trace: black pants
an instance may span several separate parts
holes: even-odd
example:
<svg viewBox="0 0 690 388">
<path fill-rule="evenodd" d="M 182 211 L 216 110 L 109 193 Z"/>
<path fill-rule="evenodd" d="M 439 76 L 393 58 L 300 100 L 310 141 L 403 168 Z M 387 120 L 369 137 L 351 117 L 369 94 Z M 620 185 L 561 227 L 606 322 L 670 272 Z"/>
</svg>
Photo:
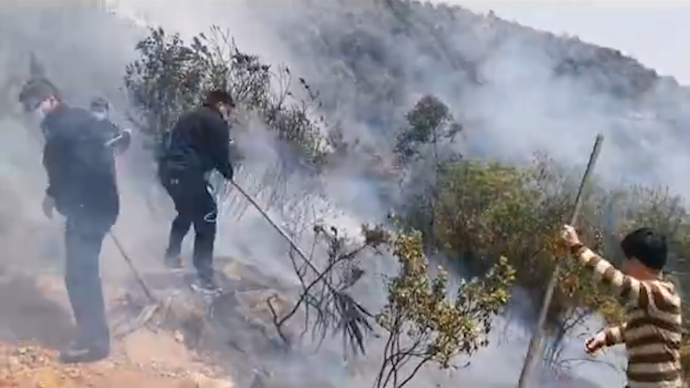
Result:
<svg viewBox="0 0 690 388">
<path fill-rule="evenodd" d="M 66 220 L 65 239 L 65 282 L 68 295 L 78 329 L 77 341 L 84 345 L 108 345 L 110 336 L 106 316 L 100 271 L 100 261 L 99 257 L 104 239 L 110 227 L 98 222 L 92 222 L 89 218 L 81 216 L 68 216 Z"/>
<path fill-rule="evenodd" d="M 199 277 L 205 280 L 210 280 L 213 276 L 213 254 L 216 231 L 217 205 L 210 191 L 210 187 L 201 174 L 161 174 L 162 183 L 172 199 L 178 214 L 172 223 L 166 257 L 179 257 L 182 241 L 193 224 L 195 232 L 193 254 L 193 262 Z"/>
</svg>

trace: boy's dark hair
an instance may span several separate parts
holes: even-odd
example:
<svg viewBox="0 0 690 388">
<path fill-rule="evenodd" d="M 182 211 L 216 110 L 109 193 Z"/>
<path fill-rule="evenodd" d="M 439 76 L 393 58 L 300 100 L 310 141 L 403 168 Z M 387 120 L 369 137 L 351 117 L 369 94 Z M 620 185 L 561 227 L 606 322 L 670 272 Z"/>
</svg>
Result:
<svg viewBox="0 0 690 388">
<path fill-rule="evenodd" d="M 205 106 L 215 108 L 219 104 L 223 104 L 227 105 L 231 107 L 235 107 L 235 103 L 230 93 L 224 90 L 216 89 L 208 92 L 205 98 L 204 104 Z"/>
<path fill-rule="evenodd" d="M 36 78 L 28 81 L 22 88 L 19 94 L 18 99 L 23 106 L 25 111 L 33 111 L 41 102 L 50 97 L 54 97 L 56 100 L 61 101 L 61 95 L 59 89 L 50 81 L 44 78 Z"/>
<path fill-rule="evenodd" d="M 656 232 L 649 228 L 640 228 L 626 235 L 621 242 L 621 247 L 627 259 L 635 258 L 648 268 L 658 271 L 661 271 L 666 266 L 668 251 L 667 244 L 665 236 Z"/>
</svg>

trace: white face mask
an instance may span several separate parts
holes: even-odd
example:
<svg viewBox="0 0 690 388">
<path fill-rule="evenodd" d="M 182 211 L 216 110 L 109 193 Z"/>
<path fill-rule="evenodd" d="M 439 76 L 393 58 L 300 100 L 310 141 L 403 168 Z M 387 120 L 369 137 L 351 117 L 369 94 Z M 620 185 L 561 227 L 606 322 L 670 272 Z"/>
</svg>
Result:
<svg viewBox="0 0 690 388">
<path fill-rule="evenodd" d="M 41 106 L 40 106 L 34 110 L 32 114 L 39 122 L 42 122 L 45 118 L 46 115 Z"/>
<path fill-rule="evenodd" d="M 102 121 L 107 119 L 107 113 L 105 112 L 92 112 L 93 115 L 97 120 Z"/>
<path fill-rule="evenodd" d="M 219 109 L 219 111 L 222 116 L 226 122 L 229 122 L 230 118 L 231 120 L 231 115 L 232 109 L 227 106 L 223 104 L 220 104 Z"/>
<path fill-rule="evenodd" d="M 35 108 L 32 113 L 32 115 L 39 123 L 43 121 L 45 118 L 48 112 L 50 112 L 52 107 L 52 103 L 50 99 L 46 99 L 48 100 L 41 101 Z"/>
</svg>

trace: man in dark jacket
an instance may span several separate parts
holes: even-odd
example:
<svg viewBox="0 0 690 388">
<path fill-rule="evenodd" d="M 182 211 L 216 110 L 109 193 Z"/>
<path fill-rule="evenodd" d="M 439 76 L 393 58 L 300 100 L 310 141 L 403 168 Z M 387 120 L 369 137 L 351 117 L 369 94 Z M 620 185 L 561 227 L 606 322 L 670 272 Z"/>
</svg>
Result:
<svg viewBox="0 0 690 388">
<path fill-rule="evenodd" d="M 65 283 L 77 326 L 77 339 L 60 354 L 63 362 L 82 362 L 95 361 L 107 357 L 110 350 L 110 336 L 105 312 L 100 273 L 99 257 L 103 240 L 116 220 L 119 213 L 119 195 L 115 177 L 114 153 L 106 143 L 108 139 L 99 128 L 98 122 L 85 110 L 70 107 L 62 102 L 58 89 L 47 80 L 39 79 L 28 82 L 21 91 L 19 98 L 26 111 L 35 114 L 40 121 L 45 140 L 43 155 L 43 164 L 48 176 L 48 185 L 43 203 L 43 211 L 51 219 L 55 208 L 66 220 L 65 235 Z"/>
<path fill-rule="evenodd" d="M 220 90 L 209 92 L 202 107 L 181 116 L 167 137 L 159 160 L 159 176 L 163 185 L 174 202 L 178 214 L 172 224 L 169 242 L 164 261 L 169 268 L 182 268 L 180 255 L 182 241 L 193 224 L 196 234 L 194 243 L 193 262 L 198 274 L 198 282 L 192 285 L 195 290 L 213 292 L 218 291 L 214 280 L 213 253 L 216 229 L 217 206 L 206 177 L 214 168 L 227 180 L 233 179 L 233 169 L 229 159 L 230 135 L 227 120 L 235 105 L 230 93 Z"/>
</svg>

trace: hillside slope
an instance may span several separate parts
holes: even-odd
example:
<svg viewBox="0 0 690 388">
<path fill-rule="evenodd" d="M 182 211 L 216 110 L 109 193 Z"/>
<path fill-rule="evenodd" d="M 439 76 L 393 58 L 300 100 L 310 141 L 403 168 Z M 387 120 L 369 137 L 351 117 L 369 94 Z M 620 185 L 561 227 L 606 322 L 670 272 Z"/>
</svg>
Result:
<svg viewBox="0 0 690 388">
<path fill-rule="evenodd" d="M 602 48 L 571 37 L 558 36 L 489 16 L 475 14 L 463 8 L 404 1 L 380 1 L 348 2 L 336 0 L 317 2 L 297 0 L 266 9 L 255 5 L 253 15 L 276 29 L 284 44 L 295 54 L 293 60 L 320 92 L 324 106 L 334 121 L 347 126 L 346 137 L 358 137 L 379 147 L 390 146 L 392 131 L 399 127 L 399 120 L 421 94 L 434 94 L 446 103 L 465 126 L 467 137 L 461 149 L 475 156 L 522 159 L 539 148 L 568 163 L 583 163 L 579 151 L 588 149 L 597 131 L 607 134 L 607 145 L 598 170 L 608 177 L 619 179 L 621 170 L 638 183 L 650 181 L 678 186 L 683 193 L 690 194 L 690 187 L 682 182 L 682 171 L 674 166 L 690 162 L 686 156 L 688 135 L 683 129 L 690 120 L 690 91 L 669 77 L 659 77 L 655 71 L 611 48 Z M 660 164 L 672 154 L 675 163 Z"/>
<path fill-rule="evenodd" d="M 354 100 L 350 91 L 356 89 L 368 98 L 355 104 L 365 119 L 373 112 L 387 112 L 381 106 L 404 106 L 410 94 L 434 90 L 450 102 L 481 85 L 489 86 L 494 80 L 496 70 L 486 65 L 507 50 L 524 50 L 521 56 L 542 56 L 539 60 L 550 67 L 552 78 L 567 77 L 581 83 L 583 93 L 588 89 L 628 102 L 644 102 L 662 87 L 677 95 L 689 95 L 673 78 L 661 78 L 651 69 L 611 48 L 604 48 L 583 42 L 576 38 L 555 35 L 489 16 L 478 15 L 458 6 L 424 4 L 419 2 L 374 0 L 356 3 L 332 0 L 323 2 L 297 1 L 289 2 L 293 10 L 285 15 L 285 7 L 276 6 L 276 12 L 256 10 L 257 15 L 271 17 L 283 16 L 283 23 L 273 20 L 285 37 L 285 41 L 297 55 L 309 58 L 324 77 L 320 89 L 330 106 L 334 106 L 336 97 L 347 100 Z M 314 20 L 314 26 L 303 26 L 304 19 Z"/>
<path fill-rule="evenodd" d="M 473 156 L 522 160 L 539 148 L 569 163 L 584 163 L 583 150 L 588 150 L 595 132 L 610 134 L 600 166 L 604 175 L 618 179 L 672 184 L 684 194 L 690 194 L 690 186 L 686 182 L 684 165 L 690 163 L 684 126 L 690 121 L 687 90 L 614 50 L 593 46 L 572 38 L 559 37 L 487 16 L 479 16 L 461 8 L 400 1 L 293 0 L 276 3 L 267 1 L 221 3 L 211 7 L 217 17 L 230 20 L 224 27 L 237 34 L 241 51 L 261 54 L 279 46 L 281 55 L 270 58 L 283 61 L 318 90 L 323 112 L 329 121 L 344 128 L 344 139 L 356 145 L 355 151 L 389 156 L 394 132 L 410 107 L 425 93 L 438 96 L 464 125 L 468 136 L 456 147 Z M 136 40 L 146 33 L 145 28 L 101 11 L 54 10 L 19 14 L 0 14 L 0 81 L 10 83 L 0 105 L 1 115 L 18 114 L 13 105 L 15 88 L 25 74 L 28 52 L 36 52 L 71 102 L 81 103 L 94 94 L 106 94 L 120 110 L 127 104 L 119 89 L 124 67 L 133 57 Z M 521 342 L 508 350 L 491 346 L 466 374 L 473 381 L 496 387 L 510 386 L 523 353 Z M 382 221 L 389 204 L 378 204 L 369 193 L 369 182 L 359 186 L 360 171 L 350 167 L 364 160 L 355 153 L 344 164 L 347 173 L 336 178 L 353 185 L 353 190 L 332 190 L 334 202 L 344 199 L 359 210 L 367 206 L 367 221 Z M 345 375 L 340 354 L 308 358 L 289 360 L 342 386 L 353 387 L 363 383 Z M 177 10 L 185 19 L 166 17 L 164 5 L 157 17 L 169 32 L 184 28 L 195 33 L 205 31 L 211 22 L 194 2 L 180 2 Z M 7 131 L 0 134 L 2 154 L 36 162 L 35 155 L 16 151 L 16 135 Z M 266 33 L 277 46 L 262 47 L 241 32 L 250 24 Z M 265 254 L 265 241 L 252 240 L 262 264 L 279 267 L 286 259 Z M 11 345 L 1 354 L 39 354 L 39 359 L 52 361 L 53 353 Z M 233 234 L 246 230 L 261 237 L 270 233 L 245 220 L 233 224 Z M 12 186 L 35 180 L 38 168 L 13 175 Z M 141 380 L 151 372 L 150 366 L 127 365 L 124 370 Z M 420 377 L 420 387 L 450 378 L 424 379 L 440 375 L 434 371 Z M 13 251 L 22 253 L 27 240 L 8 238 Z M 13 260 L 22 260 L 21 254 L 1 257 L 0 264 L 14 265 Z M 150 386 L 179 382 L 153 376 Z M 38 199 L 23 195 L 24 206 L 36 208 Z M 107 365 L 86 371 L 97 375 L 109 373 Z M 29 360 L 29 373 L 42 370 L 43 360 L 33 365 Z M 122 239 L 136 239 L 137 230 L 122 233 Z M 30 338 L 51 331 L 39 326 Z M 499 365 L 507 370 L 499 376 L 491 373 Z M 15 326 L 31 320 L 19 314 Z M 60 374 L 73 373 L 49 362 Z M 92 380 L 96 388 L 108 388 L 98 380 Z M 138 214 L 140 220 L 150 216 Z M 611 379 L 603 383 L 618 384 Z"/>
<path fill-rule="evenodd" d="M 67 388 L 76 386 L 98 388 L 114 388 L 126 386 L 143 386 L 155 388 L 232 388 L 232 381 L 218 378 L 212 367 L 206 366 L 197 359 L 194 353 L 186 348 L 180 334 L 163 331 L 152 331 L 148 326 L 114 341 L 113 353 L 109 359 L 92 364 L 74 365 L 64 365 L 59 362 L 56 348 L 63 347 L 72 334 L 69 310 L 61 279 L 47 276 L 35 278 L 5 276 L 0 281 L 0 309 L 3 313 L 0 319 L 0 388 Z M 109 288 L 109 308 L 112 320 L 117 320 L 117 314 L 112 312 L 118 305 L 116 290 Z"/>
<path fill-rule="evenodd" d="M 181 28 L 188 34 L 206 31 L 211 23 L 220 23 L 236 36 L 241 51 L 263 55 L 273 61 L 283 61 L 313 86 L 330 123 L 344 127 L 346 141 L 358 139 L 363 146 L 387 150 L 403 115 L 422 94 L 434 94 L 447 104 L 467 128 L 466 151 L 479 156 L 521 158 L 539 148 L 572 161 L 576 153 L 559 147 L 564 132 L 577 149 L 586 148 L 596 132 L 610 133 L 612 146 L 603 159 L 602 171 L 613 173 L 629 163 L 641 179 L 680 183 L 682 172 L 674 168 L 662 170 L 654 159 L 671 154 L 682 162 L 687 160 L 683 146 L 689 136 L 681 129 L 690 119 L 690 93 L 673 79 L 659 75 L 614 49 L 597 47 L 574 38 L 557 36 L 489 16 L 477 15 L 463 8 L 394 0 L 369 0 L 361 2 L 292 0 L 285 2 L 247 2 L 199 7 L 182 2 L 175 10 L 167 10 L 162 2 L 126 6 L 153 14 L 152 23 L 161 23 L 171 31 Z M 98 11 L 63 11 L 55 9 L 41 13 L 1 14 L 3 47 L 14 55 L 0 55 L 0 80 L 26 76 L 24 65 L 30 51 L 36 52 L 71 99 L 81 102 L 96 92 L 108 96 L 119 107 L 126 105 L 119 88 L 124 67 L 134 56 L 132 48 L 146 28 Z M 64 46 L 69 47 L 71 57 L 80 59 L 78 74 L 64 60 Z M 189 22 L 179 26 L 165 22 L 189 14 Z M 106 47 L 99 44 L 110 34 L 119 36 Z M 507 132 L 522 141 L 506 142 Z M 92 39 L 85 40 L 79 31 L 90 31 Z M 253 30 L 271 38 L 254 38 Z M 621 154 L 638 153 L 634 159 Z M 661 131 L 665 137 L 650 136 Z"/>
</svg>

